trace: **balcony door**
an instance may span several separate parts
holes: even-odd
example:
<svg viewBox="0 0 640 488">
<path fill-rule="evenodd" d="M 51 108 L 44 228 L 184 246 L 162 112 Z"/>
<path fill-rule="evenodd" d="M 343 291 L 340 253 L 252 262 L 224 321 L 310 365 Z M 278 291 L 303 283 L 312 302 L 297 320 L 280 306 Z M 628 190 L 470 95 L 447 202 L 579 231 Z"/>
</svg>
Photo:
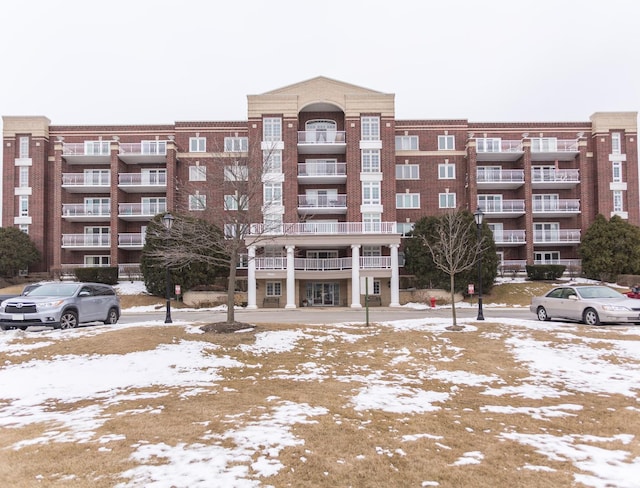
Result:
<svg viewBox="0 0 640 488">
<path fill-rule="evenodd" d="M 306 122 L 305 126 L 305 130 L 307 134 L 307 141 L 318 142 L 316 143 L 327 142 L 334 142 L 337 128 L 336 122 L 331 120 L 311 120 Z"/>
<path fill-rule="evenodd" d="M 340 302 L 340 284 L 337 282 L 309 282 L 306 286 L 306 298 L 309 304 L 313 306 L 339 306 Z"/>
</svg>

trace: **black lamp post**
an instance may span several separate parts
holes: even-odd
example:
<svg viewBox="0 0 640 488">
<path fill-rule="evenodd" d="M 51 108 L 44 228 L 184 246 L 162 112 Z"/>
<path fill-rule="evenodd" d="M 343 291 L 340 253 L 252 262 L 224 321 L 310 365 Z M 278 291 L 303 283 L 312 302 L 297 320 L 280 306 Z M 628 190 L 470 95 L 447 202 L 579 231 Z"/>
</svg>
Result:
<svg viewBox="0 0 640 488">
<path fill-rule="evenodd" d="M 166 312 L 165 323 L 172 323 L 170 299 L 171 295 L 171 281 L 169 265 L 167 263 L 166 268 Z M 168 248 L 168 236 L 173 224 L 174 218 L 170 213 L 165 213 L 162 219 L 162 222 L 167 231 L 167 239 L 166 243 Z"/>
<path fill-rule="evenodd" d="M 485 320 L 483 314 L 482 303 L 483 305 L 482 290 L 482 256 L 483 252 L 479 252 L 477 269 L 478 273 L 478 309 L 477 320 Z M 483 219 L 484 214 L 483 213 L 478 205 L 477 211 L 473 213 L 477 229 L 477 235 L 478 243 L 482 242 L 481 241 L 481 231 Z"/>
</svg>

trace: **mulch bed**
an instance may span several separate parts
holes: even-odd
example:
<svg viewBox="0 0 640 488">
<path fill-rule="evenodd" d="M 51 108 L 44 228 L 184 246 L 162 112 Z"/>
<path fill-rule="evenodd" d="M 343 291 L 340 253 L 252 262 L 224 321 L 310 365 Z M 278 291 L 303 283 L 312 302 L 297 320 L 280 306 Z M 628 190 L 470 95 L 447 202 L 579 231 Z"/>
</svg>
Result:
<svg viewBox="0 0 640 488">
<path fill-rule="evenodd" d="M 241 330 L 252 330 L 256 328 L 256 326 L 252 324 L 240 322 L 226 323 L 228 322 L 221 322 L 217 323 L 213 323 L 205 325 L 199 328 L 205 332 L 216 333 L 233 333 L 237 332 Z"/>
</svg>

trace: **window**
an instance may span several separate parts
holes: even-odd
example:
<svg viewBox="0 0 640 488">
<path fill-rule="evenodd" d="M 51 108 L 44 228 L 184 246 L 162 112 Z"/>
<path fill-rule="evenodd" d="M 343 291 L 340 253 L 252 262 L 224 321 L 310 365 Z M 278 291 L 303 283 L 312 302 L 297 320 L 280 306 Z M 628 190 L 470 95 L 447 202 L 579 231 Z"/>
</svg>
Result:
<svg viewBox="0 0 640 488">
<path fill-rule="evenodd" d="M 202 211 L 206 209 L 206 195 L 200 195 L 197 191 L 195 195 L 189 195 L 189 211 Z"/>
<path fill-rule="evenodd" d="M 275 117 L 267 117 L 263 119 L 263 141 L 282 141 L 282 119 Z"/>
<path fill-rule="evenodd" d="M 456 193 L 439 193 L 439 208 L 456 208 Z"/>
<path fill-rule="evenodd" d="M 281 296 L 281 282 L 266 282 L 266 296 L 270 296 L 273 297 L 277 296 Z"/>
<path fill-rule="evenodd" d="M 248 137 L 224 137 L 224 152 L 248 152 Z"/>
<path fill-rule="evenodd" d="M 443 163 L 438 165 L 438 179 L 455 179 L 455 164 Z"/>
<path fill-rule="evenodd" d="M 282 183 L 265 183 L 263 188 L 264 202 L 265 205 L 282 205 Z"/>
<path fill-rule="evenodd" d="M 372 296 L 373 295 L 380 295 L 381 293 L 381 281 L 379 280 L 373 280 Z"/>
<path fill-rule="evenodd" d="M 202 137 L 191 137 L 189 140 L 189 152 L 205 152 L 206 150 L 206 138 Z"/>
<path fill-rule="evenodd" d="M 381 229 L 381 218 L 382 218 L 380 213 L 364 213 L 363 216 L 364 232 L 379 232 Z"/>
<path fill-rule="evenodd" d="M 362 172 L 367 173 L 376 172 L 380 172 L 380 150 L 363 150 L 361 155 L 362 159 Z"/>
<path fill-rule="evenodd" d="M 559 223 L 555 222 L 550 222 L 546 223 L 534 223 L 534 242 L 556 242 L 560 240 L 560 227 Z"/>
<path fill-rule="evenodd" d="M 503 223 L 488 223 L 487 225 L 492 232 L 494 237 L 494 241 L 497 242 L 503 242 L 505 241 L 504 236 L 504 232 Z"/>
<path fill-rule="evenodd" d="M 419 141 L 418 136 L 396 136 L 395 141 L 396 146 L 396 150 L 400 151 L 401 150 L 418 150 L 419 146 Z"/>
<path fill-rule="evenodd" d="M 23 217 L 24 216 L 28 216 L 29 214 L 29 200 L 27 195 L 22 195 L 20 196 L 19 197 L 19 216 Z"/>
<path fill-rule="evenodd" d="M 282 173 L 282 150 L 273 150 L 271 151 L 263 151 L 264 171 L 266 173 Z"/>
<path fill-rule="evenodd" d="M 617 191 L 613 191 L 613 211 L 616 212 L 623 212 L 623 192 L 619 190 L 615 190 Z"/>
<path fill-rule="evenodd" d="M 611 153 L 614 154 L 621 154 L 621 133 L 616 132 L 611 134 L 611 138 L 612 146 Z"/>
<path fill-rule="evenodd" d="M 370 117 L 362 117 L 361 121 L 362 127 L 362 140 L 380 140 L 380 118 L 378 117 L 368 116 Z"/>
<path fill-rule="evenodd" d="M 263 216 L 264 228 L 265 232 L 270 233 L 282 233 L 283 216 L 280 214 L 268 213 Z"/>
<path fill-rule="evenodd" d="M 224 167 L 224 181 L 248 181 L 248 167 L 244 165 L 236 164 Z"/>
<path fill-rule="evenodd" d="M 401 164 L 396 166 L 396 180 L 412 180 L 419 179 L 419 164 Z"/>
<path fill-rule="evenodd" d="M 248 199 L 246 195 L 239 195 L 236 194 L 232 195 L 224 195 L 224 210 L 247 210 L 248 206 Z"/>
<path fill-rule="evenodd" d="M 443 150 L 450 151 L 455 150 L 455 137 L 452 135 L 442 135 L 438 137 L 438 150 Z"/>
<path fill-rule="evenodd" d="M 110 198 L 102 198 L 88 197 L 84 199 L 84 209 L 86 214 L 89 215 L 106 216 L 110 215 Z"/>
<path fill-rule="evenodd" d="M 18 186 L 21 188 L 29 187 L 29 167 L 27 166 L 20 166 L 19 169 L 19 179 Z"/>
<path fill-rule="evenodd" d="M 420 208 L 420 194 L 416 193 L 396 193 L 396 208 Z"/>
<path fill-rule="evenodd" d="M 19 225 L 18 226 L 19 230 L 26 234 L 29 234 L 29 225 L 25 224 L 21 224 Z"/>
<path fill-rule="evenodd" d="M 398 222 L 397 225 L 397 231 L 404 237 L 408 236 L 413 231 L 415 223 L 403 222 Z"/>
<path fill-rule="evenodd" d="M 29 158 L 29 137 L 25 136 L 23 136 L 19 138 L 19 157 L 20 159 L 24 159 Z"/>
<path fill-rule="evenodd" d="M 613 161 L 612 164 L 613 176 L 612 181 L 615 182 L 622 182 L 622 162 L 620 161 Z"/>
<path fill-rule="evenodd" d="M 382 256 L 381 246 L 363 246 L 361 255 L 364 256 L 375 256 L 377 257 Z"/>
<path fill-rule="evenodd" d="M 85 155 L 110 155 L 110 145 L 109 141 L 84 141 L 84 151 Z"/>
<path fill-rule="evenodd" d="M 144 197 L 141 199 L 142 205 L 142 215 L 154 215 L 166 212 L 166 197 Z"/>
<path fill-rule="evenodd" d="M 84 265 L 90 267 L 106 267 L 110 266 L 111 261 L 110 260 L 110 256 L 106 255 L 84 255 Z"/>
<path fill-rule="evenodd" d="M 559 202 L 559 194 L 536 194 L 532 196 L 533 210 L 536 211 L 555 211 L 560 209 Z M 568 209 L 570 207 L 565 207 Z"/>
<path fill-rule="evenodd" d="M 141 141 L 141 153 L 147 155 L 166 155 L 166 141 L 152 140 L 154 141 Z"/>
<path fill-rule="evenodd" d="M 362 182 L 362 205 L 375 205 L 380 204 L 380 182 Z"/>
<path fill-rule="evenodd" d="M 501 212 L 503 207 L 502 202 L 502 195 L 477 195 L 478 206 L 485 212 Z"/>
<path fill-rule="evenodd" d="M 189 166 L 189 181 L 206 181 L 206 166 L 194 165 L 196 166 Z"/>
<path fill-rule="evenodd" d="M 558 264 L 560 261 L 560 253 L 556 251 L 547 251 L 543 252 L 534 252 L 534 264 Z"/>
<path fill-rule="evenodd" d="M 141 183 L 144 185 L 166 185 L 166 169 L 141 169 Z"/>
<path fill-rule="evenodd" d="M 557 138 L 531 138 L 531 152 L 555 152 L 557 149 Z"/>
<path fill-rule="evenodd" d="M 110 185 L 110 170 L 106 169 L 85 169 L 83 175 L 84 173 L 84 183 L 87 185 L 106 186 Z"/>
<path fill-rule="evenodd" d="M 476 141 L 476 150 L 478 153 L 493 152 L 501 152 L 501 138 L 477 138 Z"/>
</svg>

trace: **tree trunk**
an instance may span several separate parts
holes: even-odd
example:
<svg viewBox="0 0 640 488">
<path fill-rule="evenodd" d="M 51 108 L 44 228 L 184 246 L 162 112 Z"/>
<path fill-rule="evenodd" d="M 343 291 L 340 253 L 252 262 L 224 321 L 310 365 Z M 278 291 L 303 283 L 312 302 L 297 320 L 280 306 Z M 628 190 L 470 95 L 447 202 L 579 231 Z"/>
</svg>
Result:
<svg viewBox="0 0 640 488">
<path fill-rule="evenodd" d="M 454 274 L 450 274 L 450 289 L 451 295 L 452 311 L 453 327 L 456 327 L 457 325 L 456 309 L 455 304 L 455 291 L 454 287 L 455 281 L 455 276 Z"/>
<path fill-rule="evenodd" d="M 235 299 L 236 277 L 238 254 L 237 249 L 234 248 L 231 253 L 230 258 L 230 263 L 228 283 L 227 298 L 227 323 L 231 324 L 235 322 Z"/>
</svg>

